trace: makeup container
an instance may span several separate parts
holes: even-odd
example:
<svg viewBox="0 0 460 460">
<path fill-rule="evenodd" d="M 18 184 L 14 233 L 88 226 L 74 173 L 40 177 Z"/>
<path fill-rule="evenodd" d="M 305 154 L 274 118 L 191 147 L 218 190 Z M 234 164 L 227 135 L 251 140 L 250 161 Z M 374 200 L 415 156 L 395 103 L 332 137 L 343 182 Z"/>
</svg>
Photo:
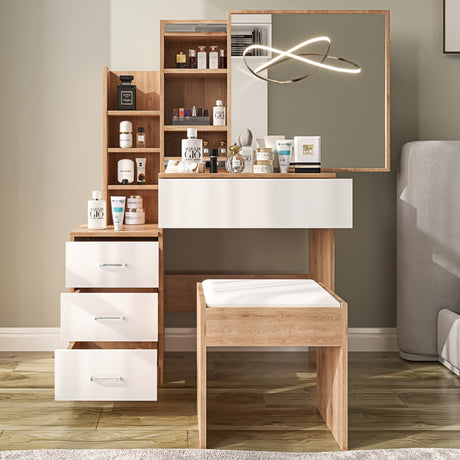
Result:
<svg viewBox="0 0 460 460">
<path fill-rule="evenodd" d="M 133 144 L 133 131 L 132 133 L 133 128 L 132 123 L 131 121 L 121 121 L 119 127 L 119 140 L 120 148 L 132 148 Z"/>
<path fill-rule="evenodd" d="M 115 231 L 121 231 L 123 223 L 124 217 L 126 197 L 124 196 L 111 196 L 112 218 L 113 218 L 114 228 Z"/>
<path fill-rule="evenodd" d="M 321 172 L 321 136 L 295 136 L 293 143 L 294 168 L 296 173 L 317 173 Z"/>
<path fill-rule="evenodd" d="M 136 147 L 139 148 L 144 148 L 146 147 L 146 143 L 145 136 L 144 127 L 138 127 L 138 130 L 136 138 Z"/>
<path fill-rule="evenodd" d="M 136 176 L 137 178 L 137 185 L 141 185 L 145 184 L 145 178 L 146 162 L 146 158 L 136 158 L 136 162 L 137 172 Z"/>
<path fill-rule="evenodd" d="M 272 148 L 257 148 L 255 152 L 255 161 L 253 167 L 253 173 L 273 173 L 274 171 L 273 162 L 274 164 L 274 154 Z"/>
<path fill-rule="evenodd" d="M 128 197 L 127 203 L 127 207 L 130 209 L 138 209 L 143 208 L 143 199 L 141 195 L 130 195 L 132 196 Z"/>
<path fill-rule="evenodd" d="M 120 78 L 121 84 L 117 86 L 117 110 L 136 110 L 136 85 L 132 85 L 131 83 L 134 78 L 132 75 L 122 75 L 118 78 Z"/>
<path fill-rule="evenodd" d="M 128 225 L 141 225 L 145 224 L 145 211 L 141 208 L 128 208 L 128 211 L 126 211 L 125 216 L 125 224 Z"/>
<path fill-rule="evenodd" d="M 127 185 L 134 182 L 134 162 L 129 159 L 122 159 L 118 161 L 118 182 L 124 185 Z"/>
</svg>

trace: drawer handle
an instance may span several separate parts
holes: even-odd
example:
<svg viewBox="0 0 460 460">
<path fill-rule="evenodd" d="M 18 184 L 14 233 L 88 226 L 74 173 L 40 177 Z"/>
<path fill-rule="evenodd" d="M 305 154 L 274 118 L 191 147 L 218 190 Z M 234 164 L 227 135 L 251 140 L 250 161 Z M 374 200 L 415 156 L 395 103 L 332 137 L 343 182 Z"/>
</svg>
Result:
<svg viewBox="0 0 460 460">
<path fill-rule="evenodd" d="M 90 379 L 90 381 L 95 382 L 120 382 L 122 381 L 122 377 L 97 377 L 91 376 Z"/>
<path fill-rule="evenodd" d="M 98 263 L 98 266 L 102 268 L 107 267 L 123 267 L 121 268 L 127 267 L 127 263 Z"/>
<path fill-rule="evenodd" d="M 95 315 L 94 320 L 99 321 L 123 321 L 125 317 L 121 316 L 96 316 Z"/>
</svg>

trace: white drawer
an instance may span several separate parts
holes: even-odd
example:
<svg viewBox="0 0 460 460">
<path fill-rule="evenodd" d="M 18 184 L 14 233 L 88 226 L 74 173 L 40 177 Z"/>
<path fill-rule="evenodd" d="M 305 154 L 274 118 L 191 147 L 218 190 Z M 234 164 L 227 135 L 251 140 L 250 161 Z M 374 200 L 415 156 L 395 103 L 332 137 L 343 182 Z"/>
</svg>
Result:
<svg viewBox="0 0 460 460">
<path fill-rule="evenodd" d="M 158 341 L 158 293 L 67 293 L 61 295 L 61 339 L 69 341 Z"/>
<path fill-rule="evenodd" d="M 66 242 L 66 286 L 74 288 L 93 287 L 158 287 L 159 269 L 158 242 L 102 242 Z"/>
<path fill-rule="evenodd" d="M 157 351 L 142 349 L 123 349 L 111 350 L 79 349 L 75 350 L 55 350 L 55 400 L 104 401 L 128 400 L 133 401 L 157 401 Z"/>
</svg>

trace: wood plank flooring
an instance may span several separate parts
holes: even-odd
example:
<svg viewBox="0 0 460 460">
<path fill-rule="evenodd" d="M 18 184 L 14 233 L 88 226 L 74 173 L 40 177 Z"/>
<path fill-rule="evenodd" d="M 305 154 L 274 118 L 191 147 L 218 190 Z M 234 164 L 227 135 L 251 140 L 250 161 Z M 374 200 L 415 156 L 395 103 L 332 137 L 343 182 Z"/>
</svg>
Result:
<svg viewBox="0 0 460 460">
<path fill-rule="evenodd" d="M 192 448 L 198 447 L 195 378 L 195 355 L 191 353 L 166 353 L 165 385 L 159 389 L 159 402 L 54 402 L 54 353 L 16 353 L 2 352 L 0 356 L 0 449 L 83 448 Z M 208 353 L 208 444 L 209 448 L 287 451 L 325 451 L 338 450 L 335 443 L 315 407 L 315 367 L 305 353 L 216 353 Z M 400 359 L 398 353 L 349 353 L 349 449 L 372 449 L 410 447 L 443 447 L 460 448 L 460 379 L 438 363 L 411 363 Z"/>
</svg>

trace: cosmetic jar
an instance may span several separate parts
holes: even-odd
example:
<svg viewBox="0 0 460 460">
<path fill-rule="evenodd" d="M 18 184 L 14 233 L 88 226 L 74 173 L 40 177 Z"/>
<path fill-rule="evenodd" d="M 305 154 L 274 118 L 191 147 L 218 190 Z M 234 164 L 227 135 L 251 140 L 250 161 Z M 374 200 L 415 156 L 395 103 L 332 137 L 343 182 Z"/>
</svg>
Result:
<svg viewBox="0 0 460 460">
<path fill-rule="evenodd" d="M 133 132 L 132 134 L 133 129 L 132 122 L 130 121 L 121 121 L 120 124 L 119 129 L 120 133 L 119 136 L 119 140 L 120 148 L 132 148 L 133 144 Z"/>
<path fill-rule="evenodd" d="M 138 209 L 139 208 L 133 209 L 129 208 L 127 212 L 125 212 L 125 224 L 128 225 L 141 225 L 145 224 L 145 213 L 143 209 L 142 208 Z"/>
<path fill-rule="evenodd" d="M 274 154 L 272 148 L 257 148 L 255 151 L 255 161 L 253 167 L 253 173 L 274 173 Z"/>
<path fill-rule="evenodd" d="M 142 209 L 143 207 L 143 199 L 141 195 L 130 195 L 132 196 L 128 197 L 127 204 L 128 209 Z"/>
</svg>

